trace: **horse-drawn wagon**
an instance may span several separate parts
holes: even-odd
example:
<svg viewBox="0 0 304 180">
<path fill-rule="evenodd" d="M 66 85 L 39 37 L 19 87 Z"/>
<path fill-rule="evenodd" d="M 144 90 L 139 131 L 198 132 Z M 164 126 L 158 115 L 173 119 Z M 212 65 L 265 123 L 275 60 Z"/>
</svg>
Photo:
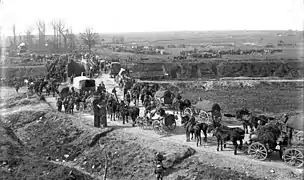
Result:
<svg viewBox="0 0 304 180">
<path fill-rule="evenodd" d="M 210 124 L 212 123 L 212 115 L 211 113 L 213 108 L 215 104 L 215 103 L 212 102 L 207 100 L 201 100 L 203 101 L 198 101 L 196 104 L 191 107 L 185 108 L 184 113 L 184 114 L 189 115 L 198 115 L 199 120 L 205 123 Z"/>
<path fill-rule="evenodd" d="M 65 84 L 60 84 L 62 85 L 59 85 L 58 89 L 59 97 L 63 99 L 64 98 L 68 96 L 69 92 L 69 86 Z"/>
<path fill-rule="evenodd" d="M 88 91 L 95 92 L 96 88 L 95 80 L 93 79 L 88 78 L 84 76 L 78 76 L 74 78 L 72 86 L 76 92 L 81 92 Z"/>
<path fill-rule="evenodd" d="M 173 95 L 175 94 L 170 91 L 166 90 L 159 90 L 155 93 L 154 97 L 157 107 L 163 106 L 167 106 L 166 105 L 170 107 L 171 109 L 173 106 L 173 101 L 175 96 Z"/>
<path fill-rule="evenodd" d="M 304 128 L 304 120 L 303 115 L 299 116 L 294 116 L 290 117 L 286 123 L 270 123 L 257 129 L 255 135 L 250 138 L 250 144 L 248 148 L 248 154 L 254 159 L 261 160 L 265 160 L 268 156 L 270 152 L 279 151 L 280 157 L 283 161 L 289 165 L 299 167 L 303 167 L 304 157 L 304 148 L 303 137 L 293 137 L 295 131 L 302 132 L 303 134 Z"/>
</svg>

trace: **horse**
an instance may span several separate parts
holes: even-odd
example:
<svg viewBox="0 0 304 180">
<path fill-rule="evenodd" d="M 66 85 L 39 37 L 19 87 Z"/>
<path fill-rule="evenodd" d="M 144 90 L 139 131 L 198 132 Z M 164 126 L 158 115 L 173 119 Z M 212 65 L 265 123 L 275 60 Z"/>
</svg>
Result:
<svg viewBox="0 0 304 180">
<path fill-rule="evenodd" d="M 181 122 L 186 130 L 186 142 L 189 142 L 190 140 L 190 134 L 191 136 L 191 141 L 193 138 L 194 132 L 194 128 L 192 127 L 194 127 L 196 123 L 195 118 L 194 116 L 188 117 L 190 116 L 182 116 L 181 119 L 182 119 Z"/>
<path fill-rule="evenodd" d="M 232 142 L 234 146 L 234 155 L 237 155 L 237 151 L 238 145 L 237 141 L 241 141 L 240 142 L 239 148 L 241 149 L 243 144 L 243 140 L 245 136 L 245 132 L 243 129 L 239 128 L 230 128 L 226 126 L 221 125 L 221 126 L 215 128 L 213 136 L 216 136 L 218 142 L 217 151 L 219 151 L 219 146 L 221 143 L 221 151 L 223 151 L 223 142 L 232 141 Z M 224 148 L 226 148 L 226 146 L 224 143 Z"/>
<path fill-rule="evenodd" d="M 157 111 L 158 114 L 163 118 L 164 118 L 164 125 L 167 126 L 172 125 L 178 118 L 178 117 L 172 114 L 167 114 L 163 108 L 159 108 Z"/>
<path fill-rule="evenodd" d="M 200 143 L 201 146 L 201 131 L 203 131 L 204 135 L 204 141 L 206 144 L 207 140 L 207 132 L 209 125 L 205 123 L 199 122 L 201 123 L 196 123 L 193 128 L 194 130 L 195 138 L 197 141 L 197 147 Z"/>
<path fill-rule="evenodd" d="M 119 109 L 119 104 L 115 99 L 113 96 L 108 100 L 107 105 L 108 115 L 109 113 L 111 118 L 111 122 L 113 117 L 114 117 L 114 122 L 115 120 L 115 116 L 117 116 L 117 113 Z"/>
</svg>

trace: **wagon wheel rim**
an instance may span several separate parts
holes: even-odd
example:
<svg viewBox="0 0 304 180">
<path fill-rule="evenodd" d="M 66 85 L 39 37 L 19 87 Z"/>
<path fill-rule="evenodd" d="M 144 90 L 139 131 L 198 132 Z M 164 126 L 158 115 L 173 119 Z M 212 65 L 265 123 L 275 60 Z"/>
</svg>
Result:
<svg viewBox="0 0 304 180">
<path fill-rule="evenodd" d="M 84 106 L 81 102 L 79 109 L 80 112 L 83 112 L 84 110 Z"/>
<path fill-rule="evenodd" d="M 283 158 L 284 162 L 291 166 L 302 167 L 304 162 L 304 158 L 303 154 L 300 150 L 296 149 L 287 149 L 284 153 Z"/>
<path fill-rule="evenodd" d="M 155 120 L 154 122 L 153 120 L 152 127 L 154 131 L 159 133 L 161 130 L 161 126 L 159 121 L 157 120 Z"/>
<path fill-rule="evenodd" d="M 267 150 L 265 146 L 262 144 L 258 142 L 254 142 L 256 143 L 251 144 L 248 149 L 248 154 L 253 158 L 259 160 L 264 160 L 266 159 L 268 154 L 267 155 Z"/>
<path fill-rule="evenodd" d="M 192 115 L 192 110 L 190 108 L 186 108 L 184 111 L 184 114 L 188 115 Z"/>
<path fill-rule="evenodd" d="M 174 130 L 176 128 L 176 124 L 175 120 L 172 124 L 167 126 L 168 129 L 170 130 Z"/>
<path fill-rule="evenodd" d="M 141 123 L 143 122 L 141 117 L 139 117 L 136 119 L 136 123 L 138 127 L 143 128 L 143 124 Z"/>
</svg>

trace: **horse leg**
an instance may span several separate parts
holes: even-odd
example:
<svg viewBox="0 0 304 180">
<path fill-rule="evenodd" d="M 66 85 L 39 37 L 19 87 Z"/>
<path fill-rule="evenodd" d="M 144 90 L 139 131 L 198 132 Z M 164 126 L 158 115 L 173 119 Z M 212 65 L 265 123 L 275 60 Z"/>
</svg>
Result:
<svg viewBox="0 0 304 180">
<path fill-rule="evenodd" d="M 224 140 L 220 139 L 221 147 L 221 151 L 223 151 L 223 141 Z"/>
<path fill-rule="evenodd" d="M 239 151 L 240 150 L 242 150 L 243 144 L 243 139 L 240 139 Z"/>
<path fill-rule="evenodd" d="M 244 122 L 243 127 L 245 131 L 245 134 L 248 134 L 248 127 Z"/>
<path fill-rule="evenodd" d="M 218 143 L 217 147 L 217 151 L 219 151 L 220 139 L 221 138 L 217 138 L 217 143 L 218 141 L 217 145 Z"/>
<path fill-rule="evenodd" d="M 190 132 L 189 134 L 188 130 L 186 130 L 186 142 L 189 142 L 190 140 Z"/>
<path fill-rule="evenodd" d="M 200 142 L 200 147 L 201 145 L 201 136 L 200 129 L 197 133 L 196 138 L 197 136 L 197 147 Z"/>
<path fill-rule="evenodd" d="M 238 145 L 236 140 L 233 140 L 234 150 L 234 155 L 237 155 L 237 151 Z"/>
<path fill-rule="evenodd" d="M 207 129 L 205 129 L 203 130 L 204 136 L 204 142 L 207 142 Z"/>
</svg>

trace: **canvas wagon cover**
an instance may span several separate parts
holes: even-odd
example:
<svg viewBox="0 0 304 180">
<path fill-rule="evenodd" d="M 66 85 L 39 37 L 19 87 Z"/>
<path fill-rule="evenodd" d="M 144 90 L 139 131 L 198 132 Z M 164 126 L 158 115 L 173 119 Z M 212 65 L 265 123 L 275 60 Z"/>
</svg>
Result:
<svg viewBox="0 0 304 180">
<path fill-rule="evenodd" d="M 167 90 L 159 90 L 155 93 L 155 97 L 161 98 L 164 97 L 171 97 L 172 94 L 173 93 Z"/>
<path fill-rule="evenodd" d="M 213 104 L 215 103 L 207 100 L 203 100 L 198 102 L 197 102 L 194 107 L 197 109 L 207 111 L 211 111 L 212 109 Z"/>
<path fill-rule="evenodd" d="M 60 85 L 58 88 L 59 94 L 61 98 L 63 98 L 67 96 L 69 92 L 69 87 L 66 85 Z"/>
<path fill-rule="evenodd" d="M 298 114 L 300 115 L 295 115 L 290 117 L 287 122 L 287 126 L 295 129 L 304 131 L 304 115 L 302 114 Z"/>
</svg>

